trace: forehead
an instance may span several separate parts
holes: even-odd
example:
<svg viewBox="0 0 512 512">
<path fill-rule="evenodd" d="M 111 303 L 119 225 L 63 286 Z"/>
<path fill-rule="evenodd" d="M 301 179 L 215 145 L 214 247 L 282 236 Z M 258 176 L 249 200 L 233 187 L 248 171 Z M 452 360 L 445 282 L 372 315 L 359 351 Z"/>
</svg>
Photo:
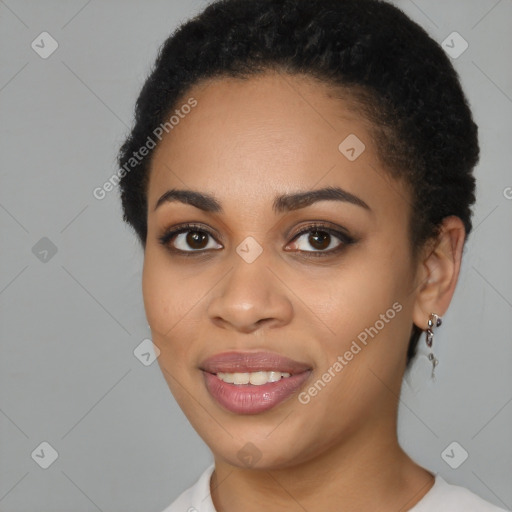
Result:
<svg viewBox="0 0 512 512">
<path fill-rule="evenodd" d="M 366 202 L 382 202 L 390 199 L 386 194 L 396 196 L 398 183 L 392 188 L 382 186 L 389 178 L 380 163 L 371 133 L 371 124 L 360 114 L 350 100 L 335 97 L 333 89 L 315 80 L 276 72 L 263 74 L 245 79 L 217 78 L 191 88 L 176 105 L 177 110 L 192 99 L 198 104 L 189 112 L 181 116 L 179 122 L 165 136 L 155 151 L 152 163 L 148 194 L 149 210 L 168 188 L 187 188 L 208 192 L 226 202 L 235 201 L 239 204 L 254 205 L 266 200 L 270 204 L 276 194 L 299 190 L 309 190 L 319 186 L 338 186 L 363 197 Z"/>
</svg>

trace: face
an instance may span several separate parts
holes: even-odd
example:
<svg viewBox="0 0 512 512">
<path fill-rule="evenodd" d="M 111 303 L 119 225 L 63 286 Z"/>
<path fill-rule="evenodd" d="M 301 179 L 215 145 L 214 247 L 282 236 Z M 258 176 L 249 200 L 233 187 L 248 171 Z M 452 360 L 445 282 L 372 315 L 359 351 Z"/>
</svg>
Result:
<svg viewBox="0 0 512 512">
<path fill-rule="evenodd" d="M 159 364 L 172 392 L 186 416 L 217 457 L 238 467 L 245 464 L 243 455 L 249 450 L 255 468 L 287 467 L 370 438 L 385 440 L 395 427 L 396 399 L 405 366 L 405 356 L 411 328 L 416 274 L 408 236 L 410 212 L 409 195 L 403 185 L 387 176 L 371 138 L 371 127 L 346 101 L 334 97 L 326 86 L 303 77 L 267 73 L 247 80 L 220 78 L 192 88 L 182 102 L 198 102 L 161 141 L 153 156 L 148 191 L 148 231 L 143 272 L 144 304 L 154 343 L 160 349 Z"/>
</svg>

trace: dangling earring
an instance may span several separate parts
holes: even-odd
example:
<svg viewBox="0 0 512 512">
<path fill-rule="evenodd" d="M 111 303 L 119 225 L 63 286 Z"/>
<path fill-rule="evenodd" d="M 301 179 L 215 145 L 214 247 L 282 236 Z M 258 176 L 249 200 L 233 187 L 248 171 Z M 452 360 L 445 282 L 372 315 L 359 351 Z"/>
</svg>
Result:
<svg viewBox="0 0 512 512">
<path fill-rule="evenodd" d="M 434 371 L 439 362 L 433 353 L 432 348 L 433 341 L 434 337 L 434 329 L 438 327 L 442 324 L 442 319 L 436 313 L 431 313 L 428 320 L 427 324 L 428 326 L 426 332 L 426 343 L 430 350 L 428 357 L 432 364 L 432 377 L 435 381 Z"/>
</svg>

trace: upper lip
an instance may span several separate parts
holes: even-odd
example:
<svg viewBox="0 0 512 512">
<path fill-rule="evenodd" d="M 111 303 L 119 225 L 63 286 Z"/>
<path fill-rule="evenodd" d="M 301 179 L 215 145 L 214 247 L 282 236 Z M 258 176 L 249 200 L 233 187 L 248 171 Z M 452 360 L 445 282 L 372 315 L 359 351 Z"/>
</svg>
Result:
<svg viewBox="0 0 512 512">
<path fill-rule="evenodd" d="M 262 371 L 268 371 L 285 372 L 293 375 L 312 369 L 308 364 L 296 361 L 276 353 L 270 352 L 242 352 L 232 351 L 216 354 L 206 359 L 200 364 L 200 369 L 213 374 L 220 373 L 238 373 Z"/>
</svg>

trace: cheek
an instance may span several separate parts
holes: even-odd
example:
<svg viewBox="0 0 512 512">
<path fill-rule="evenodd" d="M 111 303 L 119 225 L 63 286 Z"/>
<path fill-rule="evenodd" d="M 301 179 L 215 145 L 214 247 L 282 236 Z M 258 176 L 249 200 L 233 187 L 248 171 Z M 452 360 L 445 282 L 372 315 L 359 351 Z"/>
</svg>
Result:
<svg viewBox="0 0 512 512">
<path fill-rule="evenodd" d="M 343 355 L 353 347 L 353 351 L 358 351 L 357 346 L 353 346 L 354 341 L 362 350 L 352 357 L 349 353 L 347 357 L 368 364 L 380 360 L 389 362 L 390 358 L 400 359 L 410 331 L 410 304 L 413 297 L 409 292 L 412 277 L 409 271 L 408 252 L 397 247 L 387 249 L 381 246 L 381 250 L 369 250 L 364 258 L 359 255 L 350 258 L 337 274 L 335 279 L 324 280 L 321 286 L 308 286 L 307 292 L 312 308 L 330 329 L 330 336 L 321 341 L 323 350 L 332 364 L 338 355 Z"/>
<path fill-rule="evenodd" d="M 192 407 L 189 402 L 191 386 L 200 382 L 190 381 L 190 368 L 183 362 L 189 362 L 192 356 L 190 352 L 193 346 L 192 337 L 195 330 L 191 323 L 190 313 L 200 299 L 200 290 L 194 294 L 194 287 L 190 285 L 190 279 L 174 269 L 158 251 L 148 245 L 145 251 L 142 279 L 142 289 L 146 316 L 151 329 L 153 343 L 159 348 L 160 354 L 157 360 L 163 375 L 173 395 L 185 414 Z"/>
<path fill-rule="evenodd" d="M 178 347 L 173 347 L 172 340 L 179 339 L 180 328 L 187 323 L 182 321 L 191 309 L 200 299 L 200 290 L 196 293 L 194 288 L 183 274 L 177 271 L 175 267 L 171 266 L 158 251 L 148 246 L 145 253 L 142 277 L 142 288 L 145 312 L 154 337 L 154 341 L 161 350 L 169 350 Z"/>
</svg>

